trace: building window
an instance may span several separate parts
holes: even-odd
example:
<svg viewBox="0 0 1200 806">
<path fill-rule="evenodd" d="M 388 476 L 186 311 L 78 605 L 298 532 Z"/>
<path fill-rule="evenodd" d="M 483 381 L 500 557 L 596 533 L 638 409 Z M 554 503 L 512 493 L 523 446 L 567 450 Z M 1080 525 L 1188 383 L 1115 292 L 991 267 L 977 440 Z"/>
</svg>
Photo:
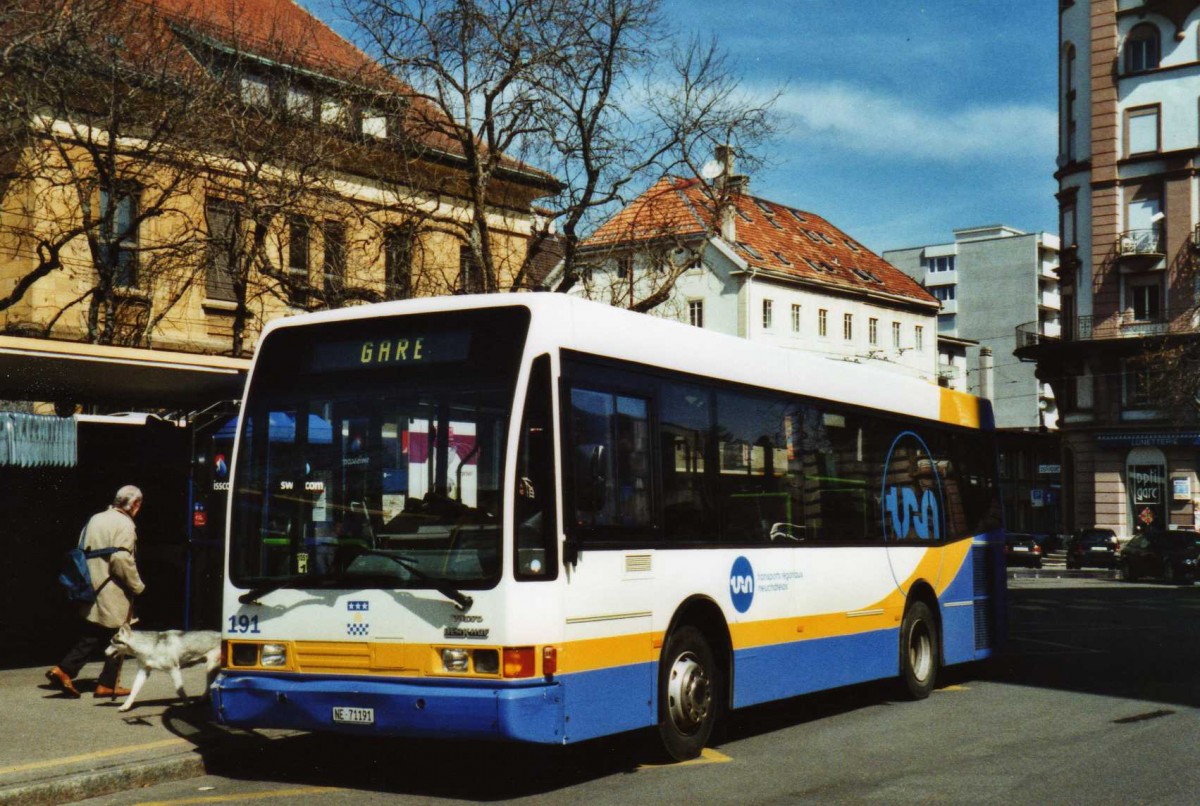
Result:
<svg viewBox="0 0 1200 806">
<path fill-rule="evenodd" d="M 272 103 L 270 83 L 264 77 L 246 74 L 240 77 L 240 93 L 242 101 L 250 105 L 262 107 L 268 107 Z"/>
<path fill-rule="evenodd" d="M 626 254 L 619 257 L 617 261 L 617 276 L 622 279 L 628 279 L 632 276 L 633 260 L 631 255 Z"/>
<path fill-rule="evenodd" d="M 923 352 L 923 326 L 917 325 L 914 329 L 914 347 L 917 352 Z"/>
<path fill-rule="evenodd" d="M 1126 115 L 1126 156 L 1139 154 L 1159 152 L 1160 148 L 1160 117 L 1158 105 L 1154 105 L 1127 110 Z"/>
<path fill-rule="evenodd" d="M 206 200 L 205 208 L 208 237 L 206 260 L 206 296 L 212 300 L 235 301 L 234 275 L 240 244 L 239 232 L 240 228 L 238 209 L 234 204 L 225 200 L 211 198 Z"/>
<path fill-rule="evenodd" d="M 1159 67 L 1161 57 L 1160 36 L 1158 28 L 1150 23 L 1137 24 L 1131 31 L 1126 38 L 1123 50 L 1124 62 L 1124 72 L 1131 73 L 1154 69 Z"/>
<path fill-rule="evenodd" d="M 762 303 L 762 326 L 764 330 L 769 330 L 772 328 L 773 318 L 773 302 L 769 299 L 764 299 Z"/>
<path fill-rule="evenodd" d="M 327 302 L 334 304 L 345 288 L 346 272 L 346 230 L 344 223 L 328 220 L 323 223 L 322 231 L 324 243 L 323 263 L 324 289 Z"/>
<path fill-rule="evenodd" d="M 470 245 L 461 243 L 460 248 L 459 285 L 457 293 L 477 293 L 482 290 L 482 274 L 479 261 Z"/>
<path fill-rule="evenodd" d="M 350 117 L 347 103 L 341 100 L 329 98 L 321 100 L 320 111 L 320 119 L 323 124 L 340 128 L 344 130 Z"/>
<path fill-rule="evenodd" d="M 951 301 L 956 299 L 956 285 L 951 285 L 942 286 L 934 286 L 929 289 L 935 298 L 942 301 Z"/>
<path fill-rule="evenodd" d="M 1132 319 L 1139 322 L 1159 321 L 1162 315 L 1161 304 L 1161 290 L 1159 284 L 1152 284 L 1133 285 L 1128 288 L 1129 301 L 1127 306 L 1132 312 Z"/>
<path fill-rule="evenodd" d="M 1155 399 L 1161 395 L 1164 378 L 1158 373 L 1154 372 L 1150 367 L 1141 362 L 1131 363 L 1126 364 L 1123 375 L 1124 381 L 1124 403 L 1128 408 L 1144 409 L 1153 407 Z"/>
<path fill-rule="evenodd" d="M 112 273 L 113 284 L 118 287 L 136 287 L 138 280 L 139 202 L 140 187 L 132 183 L 119 183 L 112 189 L 103 189 L 100 193 L 100 235 L 101 247 L 104 252 L 103 260 Z"/>
<path fill-rule="evenodd" d="M 689 300 L 688 305 L 689 321 L 691 325 L 700 328 L 704 328 L 704 304 L 703 300 Z"/>
<path fill-rule="evenodd" d="M 868 340 L 871 345 L 878 345 L 878 318 L 869 318 L 868 323 Z"/>
<path fill-rule="evenodd" d="M 901 347 L 901 323 L 893 321 L 892 324 L 892 336 L 893 348 L 898 349 Z"/>
<path fill-rule="evenodd" d="M 845 341 L 853 341 L 853 315 L 849 313 L 843 314 L 843 337 Z"/>
<path fill-rule="evenodd" d="M 288 219 L 287 270 L 290 282 L 288 291 L 290 300 L 294 305 L 302 307 L 308 304 L 310 245 L 310 222 L 306 217 L 293 216 Z"/>
<path fill-rule="evenodd" d="M 937 273 L 951 271 L 955 271 L 955 255 L 949 255 L 947 256 L 929 257 L 925 259 L 925 266 L 929 272 Z"/>
<path fill-rule="evenodd" d="M 800 333 L 801 327 L 801 306 L 798 304 L 791 304 L 791 326 L 792 332 L 797 334 Z"/>
<path fill-rule="evenodd" d="M 819 309 L 818 314 L 818 335 L 821 337 L 827 337 L 827 325 L 828 313 L 827 309 Z"/>
<path fill-rule="evenodd" d="M 1076 156 L 1076 140 L 1077 126 L 1075 104 L 1077 93 L 1075 86 L 1074 74 L 1076 67 L 1076 52 L 1073 45 L 1068 45 L 1064 60 L 1063 87 L 1064 91 L 1063 106 L 1063 155 L 1067 163 L 1075 162 Z"/>
<path fill-rule="evenodd" d="M 314 116 L 314 95 L 305 87 L 289 86 L 286 92 L 285 101 L 287 112 L 292 115 L 311 120 Z"/>
<path fill-rule="evenodd" d="M 384 234 L 385 289 L 387 299 L 409 299 L 412 295 L 412 274 L 416 237 L 416 227 L 409 225 L 388 227 Z"/>
<path fill-rule="evenodd" d="M 368 109 L 364 109 L 361 114 L 361 131 L 364 136 L 380 139 L 385 139 L 388 135 L 388 121 L 386 115 L 376 110 Z"/>
</svg>

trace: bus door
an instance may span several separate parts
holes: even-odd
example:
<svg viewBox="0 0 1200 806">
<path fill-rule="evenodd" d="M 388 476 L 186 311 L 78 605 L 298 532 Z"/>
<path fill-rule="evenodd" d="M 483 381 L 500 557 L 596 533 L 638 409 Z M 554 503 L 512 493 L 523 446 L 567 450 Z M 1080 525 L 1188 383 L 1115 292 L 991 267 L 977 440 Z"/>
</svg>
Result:
<svg viewBox="0 0 1200 806">
<path fill-rule="evenodd" d="M 564 436 L 564 475 L 568 480 L 565 616 L 565 640 L 570 650 L 586 660 L 581 669 L 591 680 L 583 698 L 566 695 L 574 726 L 589 726 L 570 736 L 572 742 L 610 731 L 625 730 L 652 724 L 657 653 L 652 635 L 656 553 L 644 539 L 652 534 L 651 509 L 651 451 L 648 397 L 606 389 L 604 383 L 582 383 L 564 389 L 563 403 L 568 432 Z"/>
</svg>

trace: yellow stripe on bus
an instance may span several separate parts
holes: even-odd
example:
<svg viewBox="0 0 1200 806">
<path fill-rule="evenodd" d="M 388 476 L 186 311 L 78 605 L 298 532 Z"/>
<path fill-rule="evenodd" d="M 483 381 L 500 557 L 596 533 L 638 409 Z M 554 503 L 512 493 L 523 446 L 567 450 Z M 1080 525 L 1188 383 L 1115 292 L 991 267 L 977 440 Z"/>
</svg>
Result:
<svg viewBox="0 0 1200 806">
<path fill-rule="evenodd" d="M 979 428 L 981 419 L 979 410 L 980 404 L 979 399 L 969 394 L 945 388 L 940 388 L 940 405 L 939 420 L 945 423 L 973 428 Z"/>
</svg>

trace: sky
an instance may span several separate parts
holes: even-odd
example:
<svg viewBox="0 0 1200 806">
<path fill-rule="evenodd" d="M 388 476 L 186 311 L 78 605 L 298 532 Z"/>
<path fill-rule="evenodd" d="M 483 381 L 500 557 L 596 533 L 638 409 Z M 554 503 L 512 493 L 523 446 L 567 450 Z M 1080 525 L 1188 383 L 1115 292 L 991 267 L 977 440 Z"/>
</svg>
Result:
<svg viewBox="0 0 1200 806">
<path fill-rule="evenodd" d="M 1029 232 L 1058 232 L 1055 200 L 1057 1 L 1045 0 L 664 0 L 666 11 L 681 35 L 713 36 L 729 52 L 748 92 L 782 92 L 777 105 L 782 132 L 762 155 L 768 163 L 751 177 L 750 193 L 821 215 L 875 252 L 953 240 L 953 229 L 1001 223 Z M 339 29 L 335 0 L 298 0 L 300 4 Z"/>
</svg>

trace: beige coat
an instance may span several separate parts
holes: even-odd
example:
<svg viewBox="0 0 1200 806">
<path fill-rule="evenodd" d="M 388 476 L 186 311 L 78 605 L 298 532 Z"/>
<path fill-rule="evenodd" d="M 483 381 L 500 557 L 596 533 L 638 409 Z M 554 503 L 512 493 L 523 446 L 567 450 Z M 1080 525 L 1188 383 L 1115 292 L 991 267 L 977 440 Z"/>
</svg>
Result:
<svg viewBox="0 0 1200 806">
<path fill-rule="evenodd" d="M 125 548 L 129 552 L 117 552 L 106 558 L 93 558 L 88 560 L 89 571 L 93 584 L 99 591 L 95 603 L 83 607 L 82 612 L 87 621 L 109 628 L 118 628 L 129 620 L 131 613 L 131 595 L 140 594 L 145 588 L 138 571 L 134 555 L 136 550 L 136 531 L 133 518 L 122 510 L 112 507 L 95 515 L 87 523 L 84 545 L 89 550 L 113 547 Z M 111 575 L 113 580 L 104 585 Z"/>
</svg>

